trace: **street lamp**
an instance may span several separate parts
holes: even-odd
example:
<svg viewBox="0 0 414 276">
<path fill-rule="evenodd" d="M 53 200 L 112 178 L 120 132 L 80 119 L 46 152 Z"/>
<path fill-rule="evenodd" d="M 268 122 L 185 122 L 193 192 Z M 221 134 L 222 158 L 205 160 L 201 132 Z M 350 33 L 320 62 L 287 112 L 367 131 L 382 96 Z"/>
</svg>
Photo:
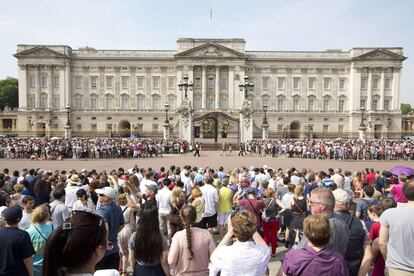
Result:
<svg viewBox="0 0 414 276">
<path fill-rule="evenodd" d="M 165 124 L 169 124 L 168 116 L 169 104 L 167 103 L 164 104 L 166 116 L 165 119 Z"/>
<path fill-rule="evenodd" d="M 67 115 L 67 122 L 66 124 L 69 128 L 71 125 L 70 120 L 70 116 L 71 108 L 68 104 L 66 107 Z"/>
<path fill-rule="evenodd" d="M 253 83 L 249 81 L 249 77 L 248 76 L 244 76 L 244 84 L 242 83 L 239 84 L 239 88 L 242 93 L 244 91 L 245 100 L 246 99 L 248 98 L 249 91 L 253 91 L 254 89 L 254 85 Z"/>
<path fill-rule="evenodd" d="M 188 89 L 192 90 L 193 86 L 193 84 L 192 82 L 188 83 L 188 76 L 189 75 L 185 74 L 183 80 L 183 82 L 180 81 L 179 85 L 178 83 L 179 91 L 183 91 L 184 88 L 185 98 L 186 100 L 187 98 L 187 93 Z"/>
<path fill-rule="evenodd" d="M 268 107 L 266 104 L 262 106 L 264 107 L 263 108 L 264 116 L 262 125 L 264 126 L 268 126 L 267 116 L 266 115 Z"/>
<path fill-rule="evenodd" d="M 365 127 L 364 123 L 364 119 L 365 107 L 362 106 L 360 109 L 361 113 L 361 119 L 360 128 L 364 128 Z"/>
</svg>

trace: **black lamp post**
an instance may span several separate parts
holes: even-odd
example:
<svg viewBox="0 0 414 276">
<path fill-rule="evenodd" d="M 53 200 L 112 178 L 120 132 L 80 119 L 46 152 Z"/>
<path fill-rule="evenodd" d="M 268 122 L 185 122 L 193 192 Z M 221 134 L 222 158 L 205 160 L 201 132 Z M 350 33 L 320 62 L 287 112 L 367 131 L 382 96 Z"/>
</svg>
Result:
<svg viewBox="0 0 414 276">
<path fill-rule="evenodd" d="M 365 128 L 364 121 L 364 119 L 365 107 L 361 107 L 360 109 L 361 113 L 361 119 L 360 128 Z"/>
<path fill-rule="evenodd" d="M 71 108 L 68 104 L 66 107 L 67 115 L 67 121 L 66 126 L 69 128 L 71 125 L 70 120 L 70 116 Z"/>
<path fill-rule="evenodd" d="M 242 93 L 244 90 L 244 96 L 246 100 L 248 97 L 249 91 L 253 91 L 254 89 L 254 85 L 253 83 L 249 81 L 249 77 L 247 76 L 245 76 L 244 79 L 244 84 L 242 83 L 239 84 L 239 88 Z"/>
<path fill-rule="evenodd" d="M 168 113 L 169 108 L 169 104 L 167 103 L 164 104 L 166 116 L 165 118 L 165 122 L 163 123 L 168 124 L 169 124 Z"/>
<path fill-rule="evenodd" d="M 267 104 L 263 105 L 263 110 L 264 114 L 263 123 L 262 122 L 263 126 L 268 126 L 267 116 L 266 115 L 268 106 L 266 105 Z"/>
<path fill-rule="evenodd" d="M 180 91 L 183 91 L 184 89 L 184 94 L 186 100 L 187 98 L 187 93 L 188 89 L 192 90 L 193 86 L 193 84 L 192 82 L 188 83 L 188 76 L 189 75 L 185 74 L 183 80 L 183 82 L 180 81 L 180 83 L 178 85 Z"/>
</svg>

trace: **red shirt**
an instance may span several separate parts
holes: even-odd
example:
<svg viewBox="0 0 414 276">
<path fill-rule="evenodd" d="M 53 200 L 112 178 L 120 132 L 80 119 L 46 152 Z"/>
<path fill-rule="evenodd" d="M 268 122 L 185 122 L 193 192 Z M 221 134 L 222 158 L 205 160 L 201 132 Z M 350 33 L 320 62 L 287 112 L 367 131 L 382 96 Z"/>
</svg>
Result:
<svg viewBox="0 0 414 276">
<path fill-rule="evenodd" d="M 370 185 L 375 181 L 376 174 L 375 173 L 371 173 L 367 175 L 366 178 L 367 183 Z"/>
<path fill-rule="evenodd" d="M 243 207 L 244 209 L 249 211 L 256 215 L 257 222 L 257 226 L 260 227 L 261 225 L 261 211 L 266 207 L 264 203 L 262 201 L 255 199 L 249 199 L 251 200 L 245 199 L 243 199 L 239 201 L 239 205 Z"/>
<path fill-rule="evenodd" d="M 372 269 L 371 276 L 380 276 L 384 275 L 385 261 L 383 257 L 380 252 L 379 252 L 375 261 L 373 271 Z M 379 237 L 380 229 L 381 226 L 380 221 L 375 221 L 371 227 L 369 235 L 372 241 Z"/>
</svg>

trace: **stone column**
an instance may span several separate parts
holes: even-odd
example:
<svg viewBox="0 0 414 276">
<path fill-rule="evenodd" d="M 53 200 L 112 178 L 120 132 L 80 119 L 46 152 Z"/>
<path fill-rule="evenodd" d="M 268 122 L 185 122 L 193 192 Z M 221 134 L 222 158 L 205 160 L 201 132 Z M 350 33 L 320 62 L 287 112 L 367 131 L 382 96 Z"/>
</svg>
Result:
<svg viewBox="0 0 414 276">
<path fill-rule="evenodd" d="M 188 66 L 188 72 L 187 70 L 188 78 L 188 84 L 193 83 L 193 86 L 194 84 L 194 66 Z M 187 93 L 187 96 L 190 102 L 190 103 L 194 104 L 193 103 L 194 96 L 193 98 L 194 91 L 194 85 L 192 89 L 191 91 L 189 86 Z M 183 96 L 184 98 L 184 93 Z"/>
<path fill-rule="evenodd" d="M 349 105 L 349 111 L 353 111 L 361 109 L 360 108 L 360 99 L 361 95 L 360 91 L 361 91 L 360 87 L 361 81 L 361 73 L 359 68 L 355 68 L 353 64 L 351 66 L 350 75 L 349 94 L 350 98 Z"/>
<path fill-rule="evenodd" d="M 113 81 L 113 89 L 114 93 L 113 102 L 113 110 L 117 110 L 120 109 L 120 99 L 121 81 L 120 71 L 121 67 L 120 66 L 116 66 L 114 67 L 115 71 L 115 75 Z"/>
<path fill-rule="evenodd" d="M 98 99 L 97 105 L 97 109 L 104 109 L 105 107 L 105 66 L 100 66 L 99 68 L 98 66 L 99 72 L 99 76 L 97 82 L 97 86 L 99 98 Z"/>
<path fill-rule="evenodd" d="M 167 101 L 168 103 L 168 84 L 167 71 L 167 67 L 165 66 L 161 66 L 160 69 L 161 69 L 160 84 L 161 105 L 162 107 Z"/>
<path fill-rule="evenodd" d="M 385 91 L 385 68 L 381 68 L 381 72 L 380 87 L 380 103 L 379 110 L 383 111 L 384 109 Z"/>
<path fill-rule="evenodd" d="M 151 109 L 151 95 L 152 83 L 151 68 L 152 67 L 149 66 L 145 67 L 145 109 Z"/>
<path fill-rule="evenodd" d="M 61 66 L 59 68 L 59 89 L 60 105 L 59 103 L 60 108 L 59 108 L 61 111 L 65 110 L 66 105 L 65 104 L 65 90 L 67 89 L 65 85 L 66 85 L 65 78 L 65 67 Z"/>
<path fill-rule="evenodd" d="M 65 99 L 65 103 L 64 107 L 67 105 L 71 106 L 72 105 L 71 102 L 72 97 L 71 88 L 71 79 L 70 64 L 68 63 L 66 63 L 65 70 L 65 92 L 66 90 Z"/>
<path fill-rule="evenodd" d="M 270 126 L 266 125 L 262 125 L 262 140 L 268 140 L 268 127 Z"/>
<path fill-rule="evenodd" d="M 202 66 L 202 109 L 206 109 L 206 105 L 207 87 L 207 74 L 206 70 L 207 70 L 206 66 Z"/>
<path fill-rule="evenodd" d="M 247 100 L 245 100 L 241 108 L 240 115 L 240 128 L 239 126 L 240 132 L 240 142 L 243 143 L 248 142 L 246 141 L 252 140 L 253 136 L 253 120 L 252 115 L 253 111 L 251 105 L 251 101 Z"/>
<path fill-rule="evenodd" d="M 221 107 L 219 106 L 220 100 L 220 66 L 216 66 L 215 86 L 215 109 L 219 109 Z"/>
<path fill-rule="evenodd" d="M 41 84 L 40 69 L 40 65 L 36 65 L 35 72 L 35 108 L 40 108 L 40 102 Z"/>
<path fill-rule="evenodd" d="M 47 108 L 50 109 L 52 109 L 53 105 L 53 66 L 51 65 L 49 66 L 48 67 L 48 104 Z"/>
<path fill-rule="evenodd" d="M 169 131 L 170 127 L 169 123 L 165 122 L 163 125 L 163 139 L 165 140 L 169 139 Z"/>
<path fill-rule="evenodd" d="M 235 94 L 234 87 L 234 71 L 235 67 L 231 66 L 229 66 L 229 80 L 228 89 L 229 101 L 228 103 L 229 109 L 234 109 L 234 92 Z"/>
<path fill-rule="evenodd" d="M 136 85 L 137 81 L 136 74 L 136 66 L 130 66 L 129 68 L 130 72 L 129 83 L 129 94 L 128 92 L 129 97 L 128 102 L 129 100 L 129 107 L 136 107 L 137 102 L 135 97 L 136 93 Z M 132 127 L 131 130 L 132 132 Z"/>
<path fill-rule="evenodd" d="M 362 127 L 361 125 L 359 128 L 359 139 L 364 142 L 365 142 L 366 132 L 366 127 L 364 126 Z"/>
<path fill-rule="evenodd" d="M 399 110 L 400 108 L 400 68 L 395 66 L 393 74 L 392 89 L 392 110 Z"/>
<path fill-rule="evenodd" d="M 366 109 L 367 111 L 371 111 L 372 109 L 372 70 L 370 69 L 368 69 L 369 71 L 367 83 L 367 94 Z"/>
<path fill-rule="evenodd" d="M 26 110 L 27 108 L 28 89 L 27 76 L 27 65 L 23 64 L 24 65 L 19 65 L 19 79 L 18 83 L 19 107 L 20 110 Z"/>
</svg>

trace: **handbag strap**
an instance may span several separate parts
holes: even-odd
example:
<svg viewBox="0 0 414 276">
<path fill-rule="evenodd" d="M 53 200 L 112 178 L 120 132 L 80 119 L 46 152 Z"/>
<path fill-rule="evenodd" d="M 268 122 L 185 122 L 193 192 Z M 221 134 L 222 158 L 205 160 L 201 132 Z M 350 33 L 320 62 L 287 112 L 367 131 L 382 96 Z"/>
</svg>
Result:
<svg viewBox="0 0 414 276">
<path fill-rule="evenodd" d="M 35 225 L 34 227 L 36 230 L 41 236 L 46 242 L 47 240 L 47 239 L 39 230 Z"/>
<path fill-rule="evenodd" d="M 259 215 L 259 212 L 257 212 L 256 208 L 255 208 L 249 199 L 247 199 L 255 212 L 256 215 Z"/>
<path fill-rule="evenodd" d="M 293 199 L 294 205 L 297 207 L 301 214 L 304 214 L 304 212 L 298 205 L 294 197 Z"/>
</svg>

